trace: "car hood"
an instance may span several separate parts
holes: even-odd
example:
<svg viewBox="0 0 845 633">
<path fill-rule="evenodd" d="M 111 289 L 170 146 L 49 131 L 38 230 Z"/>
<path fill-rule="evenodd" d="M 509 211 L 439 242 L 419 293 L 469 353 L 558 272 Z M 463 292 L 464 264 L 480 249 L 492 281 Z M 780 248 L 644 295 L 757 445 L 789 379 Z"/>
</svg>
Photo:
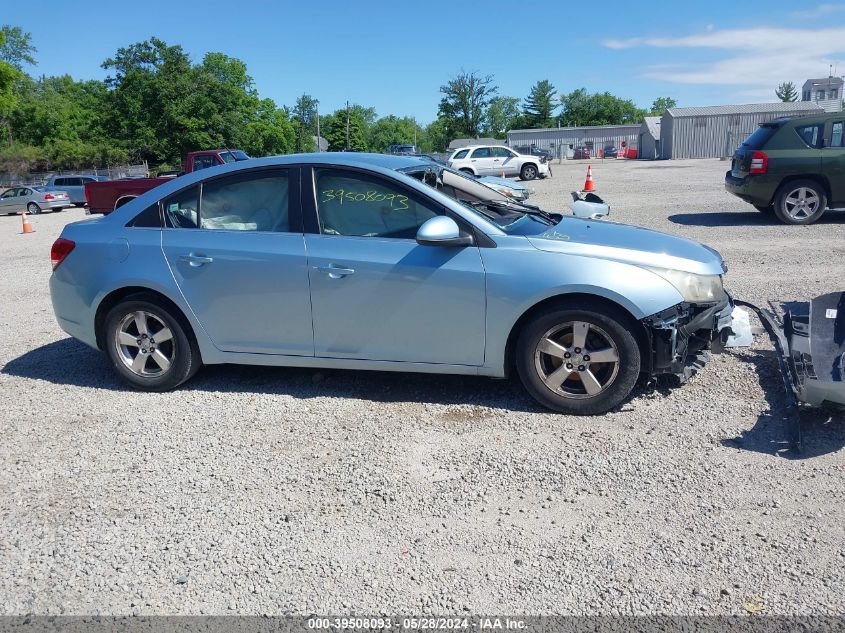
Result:
<svg viewBox="0 0 845 633">
<path fill-rule="evenodd" d="M 725 273 L 727 269 L 720 254 L 712 248 L 697 242 L 644 228 L 611 222 L 565 217 L 557 225 L 540 234 L 526 237 L 533 246 L 540 250 L 613 260 L 640 266 L 664 268 L 698 274 L 716 275 Z"/>
<path fill-rule="evenodd" d="M 515 190 L 528 191 L 527 187 L 510 179 L 493 176 L 485 176 L 479 179 L 482 182 L 494 184 L 501 186 L 505 186 Z"/>
</svg>

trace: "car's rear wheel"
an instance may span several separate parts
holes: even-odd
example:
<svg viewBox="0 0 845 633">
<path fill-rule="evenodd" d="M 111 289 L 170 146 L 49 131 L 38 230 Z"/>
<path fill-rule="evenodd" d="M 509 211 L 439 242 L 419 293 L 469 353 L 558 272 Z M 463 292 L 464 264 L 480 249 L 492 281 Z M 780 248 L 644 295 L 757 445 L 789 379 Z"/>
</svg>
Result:
<svg viewBox="0 0 845 633">
<path fill-rule="evenodd" d="M 520 179 L 528 181 L 533 180 L 537 177 L 538 173 L 537 167 L 532 164 L 524 164 L 520 171 Z"/>
<path fill-rule="evenodd" d="M 135 388 L 148 391 L 165 391 L 174 388 L 188 379 L 202 366 L 198 348 L 190 333 L 190 328 L 182 315 L 175 311 L 157 296 L 150 294 L 138 294 L 129 297 L 111 309 L 105 318 L 105 347 L 115 369 L 122 378 Z"/>
<path fill-rule="evenodd" d="M 774 215 L 774 206 L 770 204 L 766 206 L 754 204 L 754 208 L 764 215 Z"/>
<path fill-rule="evenodd" d="M 601 414 L 617 406 L 628 397 L 641 371 L 641 355 L 629 323 L 622 312 L 611 308 L 592 308 L 585 305 L 574 305 L 570 307 L 551 309 L 536 316 L 521 332 L 516 344 L 516 363 L 518 372 L 527 391 L 541 404 L 555 411 L 583 415 Z"/>
<path fill-rule="evenodd" d="M 796 180 L 783 184 L 775 198 L 774 211 L 779 220 L 787 224 L 796 225 L 806 225 L 815 222 L 823 215 L 827 204 L 826 195 L 822 187 L 817 183 L 811 180 Z"/>
<path fill-rule="evenodd" d="M 462 168 L 458 170 L 461 172 L 473 176 L 475 175 L 472 169 L 466 168 Z"/>
<path fill-rule="evenodd" d="M 40 214 L 41 213 L 41 209 L 36 203 L 32 202 L 30 202 L 27 206 L 27 212 L 32 215 Z"/>
</svg>

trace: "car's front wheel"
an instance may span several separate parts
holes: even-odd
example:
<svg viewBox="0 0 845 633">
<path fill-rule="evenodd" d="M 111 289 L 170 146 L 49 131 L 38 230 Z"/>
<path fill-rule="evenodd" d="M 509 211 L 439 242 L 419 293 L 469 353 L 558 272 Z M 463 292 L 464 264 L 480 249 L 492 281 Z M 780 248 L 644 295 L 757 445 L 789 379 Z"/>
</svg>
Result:
<svg viewBox="0 0 845 633">
<path fill-rule="evenodd" d="M 541 404 L 555 411 L 581 415 L 602 414 L 616 407 L 628 397 L 641 371 L 641 359 L 639 347 L 630 329 L 628 321 L 620 310 L 574 305 L 566 308 L 555 308 L 542 312 L 529 322 L 518 338 L 516 348 L 516 366 L 522 382 L 529 393 Z"/>
<path fill-rule="evenodd" d="M 533 180 L 537 177 L 538 173 L 537 167 L 532 164 L 524 164 L 520 171 L 520 179 L 528 181 Z"/>
<path fill-rule="evenodd" d="M 202 365 L 197 345 L 190 336 L 190 328 L 181 315 L 159 298 L 151 294 L 137 294 L 129 297 L 111 309 L 105 318 L 105 347 L 115 369 L 122 378 L 135 388 L 148 391 L 165 391 L 174 388 L 191 377 Z"/>
<path fill-rule="evenodd" d="M 806 225 L 815 222 L 823 215 L 827 204 L 826 195 L 822 187 L 817 183 L 811 180 L 796 180 L 783 184 L 775 198 L 774 211 L 779 220 L 787 224 L 796 225 Z"/>
</svg>

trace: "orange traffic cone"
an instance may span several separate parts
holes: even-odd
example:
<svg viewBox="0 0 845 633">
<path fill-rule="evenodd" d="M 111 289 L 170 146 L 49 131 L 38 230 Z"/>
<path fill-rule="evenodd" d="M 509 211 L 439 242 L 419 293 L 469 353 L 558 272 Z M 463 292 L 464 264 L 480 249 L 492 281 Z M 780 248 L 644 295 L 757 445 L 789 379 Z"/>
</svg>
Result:
<svg viewBox="0 0 845 633">
<path fill-rule="evenodd" d="M 591 166 L 588 166 L 585 183 L 582 191 L 589 192 L 594 191 L 595 189 L 592 175 Z"/>
<path fill-rule="evenodd" d="M 22 234 L 26 234 L 34 232 L 34 230 L 28 220 L 27 215 L 25 210 L 22 215 Z"/>
</svg>

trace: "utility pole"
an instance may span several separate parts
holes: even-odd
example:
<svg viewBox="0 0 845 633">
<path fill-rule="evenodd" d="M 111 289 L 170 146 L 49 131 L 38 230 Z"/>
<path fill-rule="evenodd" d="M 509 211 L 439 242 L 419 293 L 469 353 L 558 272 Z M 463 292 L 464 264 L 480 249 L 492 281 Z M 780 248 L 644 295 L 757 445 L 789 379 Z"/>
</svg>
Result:
<svg viewBox="0 0 845 633">
<path fill-rule="evenodd" d="M 347 99 L 346 104 L 346 151 L 349 151 L 350 147 L 349 128 L 350 123 L 349 114 L 349 103 Z"/>
<path fill-rule="evenodd" d="M 317 138 L 316 140 L 317 152 L 321 152 L 320 139 L 320 126 L 319 109 L 318 102 L 315 106 L 317 128 Z"/>
</svg>

